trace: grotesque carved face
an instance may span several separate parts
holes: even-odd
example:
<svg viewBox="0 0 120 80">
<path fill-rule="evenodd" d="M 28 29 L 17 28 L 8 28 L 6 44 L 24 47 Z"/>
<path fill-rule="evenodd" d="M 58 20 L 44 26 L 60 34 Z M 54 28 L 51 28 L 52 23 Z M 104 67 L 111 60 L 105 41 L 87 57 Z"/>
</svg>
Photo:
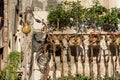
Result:
<svg viewBox="0 0 120 80">
<path fill-rule="evenodd" d="M 44 41 L 44 40 L 46 36 L 46 34 L 44 33 L 39 32 L 41 33 L 35 33 L 34 36 L 35 40 L 38 41 Z"/>
<path fill-rule="evenodd" d="M 33 52 L 34 52 L 38 51 L 40 47 L 44 44 L 46 38 L 46 34 L 45 33 L 37 32 L 33 34 L 33 44 L 32 49 L 33 47 Z"/>
</svg>

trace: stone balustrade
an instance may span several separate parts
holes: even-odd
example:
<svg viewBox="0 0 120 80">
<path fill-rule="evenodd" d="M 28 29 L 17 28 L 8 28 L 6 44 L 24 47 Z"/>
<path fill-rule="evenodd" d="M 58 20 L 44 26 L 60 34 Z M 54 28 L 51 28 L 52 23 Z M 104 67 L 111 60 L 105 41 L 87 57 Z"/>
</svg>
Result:
<svg viewBox="0 0 120 80">
<path fill-rule="evenodd" d="M 41 45 L 41 46 L 34 56 L 35 61 L 34 64 L 34 70 L 33 72 L 34 76 L 38 75 L 39 76 L 38 79 L 44 79 L 50 77 L 54 79 L 55 79 L 58 77 L 70 76 L 72 75 L 76 77 L 77 79 L 77 74 L 85 75 L 87 76 L 91 76 L 91 79 L 98 77 L 102 79 L 104 76 L 111 77 L 109 76 L 119 77 L 115 74 L 117 73 L 120 74 L 120 68 L 119 45 L 120 41 L 118 39 L 118 44 L 116 44 L 116 40 L 120 37 L 120 34 L 118 33 L 111 33 L 103 34 L 96 32 L 97 33 L 93 32 L 94 33 L 86 34 L 46 34 L 46 39 L 45 37 L 41 37 L 40 40 L 44 38 L 45 42 L 44 41 L 39 44 L 44 43 L 44 45 Z M 35 80 L 37 80 L 36 77 L 35 78 Z M 104 46 L 101 45 L 103 44 Z M 42 58 L 42 63 L 41 61 Z M 48 67 L 46 68 L 43 67 Z M 39 39 L 38 37 L 37 39 Z"/>
</svg>

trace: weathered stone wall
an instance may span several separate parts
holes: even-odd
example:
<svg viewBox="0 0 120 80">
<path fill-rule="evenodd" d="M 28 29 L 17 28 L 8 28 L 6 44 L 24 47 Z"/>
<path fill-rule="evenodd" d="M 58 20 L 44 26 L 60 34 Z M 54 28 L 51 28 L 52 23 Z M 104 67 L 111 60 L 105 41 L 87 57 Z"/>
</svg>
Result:
<svg viewBox="0 0 120 80">
<path fill-rule="evenodd" d="M 98 0 L 100 3 L 101 4 L 107 8 L 118 7 L 120 7 L 119 5 L 120 1 L 120 0 Z M 92 3 L 93 0 L 78 0 L 81 1 L 81 5 L 82 4 L 86 7 L 90 7 Z M 76 0 L 61 0 L 64 1 L 78 1 Z"/>
</svg>

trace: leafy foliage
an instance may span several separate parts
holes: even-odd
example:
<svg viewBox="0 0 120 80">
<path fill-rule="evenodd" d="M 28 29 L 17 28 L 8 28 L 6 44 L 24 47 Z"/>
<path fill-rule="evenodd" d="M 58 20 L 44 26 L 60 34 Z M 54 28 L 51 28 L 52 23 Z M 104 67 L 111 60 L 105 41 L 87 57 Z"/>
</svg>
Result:
<svg viewBox="0 0 120 80">
<path fill-rule="evenodd" d="M 62 4 L 59 4 L 57 8 L 54 9 L 49 11 L 49 14 L 47 19 L 48 19 L 49 24 L 52 24 L 50 25 L 56 27 L 57 25 L 57 21 L 59 18 L 59 23 L 60 29 L 67 26 L 71 27 L 73 24 L 71 24 L 71 20 L 70 20 L 72 17 L 72 22 L 74 23 L 75 27 L 76 25 L 77 20 L 79 24 L 84 23 L 90 23 L 90 26 L 97 27 L 98 25 L 98 24 L 103 26 L 105 25 L 109 25 L 107 24 L 111 25 L 107 27 L 111 28 L 112 25 L 112 28 L 116 27 L 119 22 L 118 18 L 119 20 L 120 18 L 120 9 L 116 8 L 114 8 L 108 9 L 103 6 L 99 3 L 99 0 L 93 0 L 93 4 L 90 8 L 86 8 L 81 5 L 80 1 L 77 0 L 77 2 L 65 2 L 67 1 L 60 3 Z M 117 31 L 117 28 L 116 29 Z"/>
<path fill-rule="evenodd" d="M 77 75 L 77 80 L 89 80 L 92 79 L 88 76 L 83 76 L 79 74 L 78 77 Z M 70 79 L 67 75 L 66 77 L 65 75 L 64 80 L 76 80 L 76 78 L 73 76 L 70 77 Z M 57 80 L 61 80 L 61 78 L 57 78 Z"/>
<path fill-rule="evenodd" d="M 107 12 L 108 13 L 106 13 L 99 18 L 99 22 L 104 25 L 103 26 L 104 30 L 106 27 L 108 31 L 116 31 L 118 28 L 117 24 L 119 23 L 118 15 L 119 15 L 120 10 L 117 8 L 110 8 L 112 9 L 108 9 Z"/>
<path fill-rule="evenodd" d="M 17 70 L 22 56 L 22 53 L 15 51 L 12 52 L 11 51 L 7 58 L 7 62 L 6 67 L 2 70 L 1 71 L 0 80 L 18 80 L 19 77 L 17 73 Z"/>
<path fill-rule="evenodd" d="M 87 18 L 83 17 L 85 16 L 85 11 L 87 10 L 83 8 L 83 5 L 82 7 L 79 1 L 76 2 L 64 2 L 60 4 L 59 4 L 57 8 L 50 11 L 49 12 L 48 18 L 47 18 L 49 22 L 49 24 L 50 24 L 56 27 L 57 25 L 57 19 L 59 19 L 59 24 L 60 28 L 68 26 L 72 26 L 73 25 L 69 23 L 72 23 L 70 22 L 70 18 L 74 18 L 72 19 L 74 20 L 78 19 L 79 22 L 83 21 Z M 66 8 L 67 6 L 67 10 Z"/>
<path fill-rule="evenodd" d="M 79 74 L 77 77 L 77 80 L 91 80 L 91 77 L 89 76 L 83 76 Z M 68 77 L 69 76 L 64 76 L 64 80 L 76 80 L 76 78 L 74 76 Z M 108 80 L 106 79 L 111 80 L 115 80 L 115 77 L 112 76 L 107 78 L 106 76 L 101 80 Z M 61 77 L 58 77 L 57 80 L 61 80 Z M 46 79 L 49 80 L 53 80 L 50 78 Z M 94 79 L 97 80 L 99 80 L 99 78 Z"/>
<path fill-rule="evenodd" d="M 107 9 L 101 5 L 100 6 L 99 2 L 94 2 L 94 5 L 90 8 L 88 8 L 88 13 L 89 17 L 88 18 L 93 21 L 95 21 L 96 20 L 97 22 L 100 16 L 101 15 L 102 15 L 107 12 Z"/>
<path fill-rule="evenodd" d="M 71 14 L 70 18 L 71 16 L 74 20 L 78 19 L 81 20 L 82 17 L 80 17 L 84 14 L 81 14 L 85 12 L 84 11 L 83 7 L 80 3 L 80 1 L 76 1 L 78 2 L 72 2 L 70 5 L 71 10 L 70 8 L 70 16 Z"/>
<path fill-rule="evenodd" d="M 111 80 L 115 80 L 115 77 L 112 76 L 107 78 L 105 75 L 105 78 L 102 80 L 108 80 L 106 79 Z"/>
<path fill-rule="evenodd" d="M 66 26 L 70 23 L 69 13 L 66 11 L 65 10 L 62 4 L 59 4 L 57 8 L 53 10 L 50 11 L 47 19 L 48 19 L 49 23 L 50 24 L 54 26 L 55 27 L 57 27 L 57 22 L 59 18 L 59 24 L 60 28 Z"/>
<path fill-rule="evenodd" d="M 99 18 L 102 20 L 100 20 L 102 24 L 114 24 L 114 25 L 118 24 L 118 19 L 119 9 L 115 8 L 110 8 L 112 9 L 108 9 L 107 13 Z"/>
</svg>

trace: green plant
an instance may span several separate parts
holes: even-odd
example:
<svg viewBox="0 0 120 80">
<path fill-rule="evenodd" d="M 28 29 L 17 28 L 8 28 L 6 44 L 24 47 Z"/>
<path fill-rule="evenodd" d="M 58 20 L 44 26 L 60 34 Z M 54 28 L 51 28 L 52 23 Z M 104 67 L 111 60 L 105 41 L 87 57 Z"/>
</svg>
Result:
<svg viewBox="0 0 120 80">
<path fill-rule="evenodd" d="M 89 80 L 92 79 L 88 76 L 86 76 L 78 75 L 78 79 L 81 80 Z"/>
<path fill-rule="evenodd" d="M 105 75 L 105 78 L 102 80 L 108 80 L 106 79 L 111 80 L 115 80 L 115 77 L 112 76 L 107 78 Z"/>
<path fill-rule="evenodd" d="M 69 25 L 70 21 L 69 12 L 64 9 L 63 3 L 60 4 L 54 9 L 50 11 L 49 10 L 49 14 L 47 18 L 47 19 L 49 23 L 50 24 L 56 28 L 58 27 L 58 22 L 59 24 L 59 29 L 61 29 L 61 28 L 66 26 Z"/>
<path fill-rule="evenodd" d="M 67 77 L 69 76 L 64 76 L 64 80 L 75 80 L 75 77 L 73 76 Z M 61 77 L 58 77 L 57 80 L 61 80 Z"/>
<path fill-rule="evenodd" d="M 93 6 L 89 8 L 88 7 L 88 12 L 89 18 L 90 20 L 95 21 L 96 20 L 97 22 L 100 16 L 101 14 L 102 16 L 102 14 L 107 12 L 107 9 L 101 5 L 100 4 L 99 2 L 95 2 Z"/>
<path fill-rule="evenodd" d="M 104 20 L 104 24 L 114 24 L 114 25 L 118 24 L 118 17 L 119 9 L 115 8 L 111 8 L 111 10 L 110 8 L 104 17 L 103 15 Z"/>
<path fill-rule="evenodd" d="M 79 74 L 78 77 L 77 75 L 77 80 L 90 80 L 90 77 L 88 76 L 83 76 Z M 73 76 L 68 77 L 70 76 L 64 76 L 64 78 L 62 79 L 67 80 L 76 80 L 76 78 Z M 58 77 L 57 80 L 61 80 L 61 77 Z M 50 78 L 46 79 L 49 80 L 53 80 Z"/>
<path fill-rule="evenodd" d="M 71 16 L 74 20 L 78 19 L 78 21 L 81 21 L 82 16 L 84 11 L 83 7 L 80 3 L 80 1 L 76 1 L 78 2 L 71 2 L 70 7 L 69 5 L 70 9 L 69 12 L 70 10 L 70 18 Z"/>
<path fill-rule="evenodd" d="M 77 0 L 77 2 L 71 2 L 70 6 L 69 4 L 70 10 L 69 8 L 70 18 L 74 19 L 73 20 L 74 24 L 69 25 L 72 26 L 76 26 L 76 30 L 77 29 L 81 27 L 80 25 L 83 23 L 84 24 L 87 20 L 88 16 L 87 12 L 88 13 L 87 11 L 88 9 L 82 6 L 80 1 Z"/>
<path fill-rule="evenodd" d="M 96 30 L 98 26 L 103 26 L 102 28 L 107 31 L 113 31 L 117 30 L 117 24 L 119 23 L 120 15 L 120 9 L 116 8 L 114 8 L 108 9 L 103 6 L 99 3 L 99 0 L 93 0 L 93 4 L 90 8 L 86 8 L 81 5 L 80 1 L 77 0 L 77 2 L 66 2 L 68 1 L 63 2 L 60 4 L 54 9 L 49 11 L 49 14 L 47 18 L 50 25 L 51 26 L 55 28 L 58 28 L 58 25 L 61 30 L 63 27 L 70 26 L 68 27 L 75 26 L 79 26 L 79 29 L 81 23 L 86 25 L 87 22 L 87 25 L 92 26 L 92 29 L 93 27 L 95 31 Z"/>
<path fill-rule="evenodd" d="M 91 21 L 92 26 L 94 29 L 95 30 L 96 30 L 97 24 L 98 22 L 99 24 L 100 20 L 102 20 L 101 16 L 107 13 L 108 9 L 107 11 L 107 8 L 103 7 L 99 2 L 98 0 L 94 0 L 92 7 L 88 8 L 88 14 L 87 12 L 88 16 L 88 20 Z"/>
<path fill-rule="evenodd" d="M 105 31 L 115 31 L 119 28 L 117 28 L 117 24 L 119 24 L 119 18 L 118 20 L 119 17 L 118 16 L 120 12 L 120 9 L 116 8 L 110 8 L 112 9 L 108 9 L 107 13 L 99 18 L 99 21 L 102 25 L 103 23 L 103 29 L 107 28 L 105 29 L 108 29 Z"/>
<path fill-rule="evenodd" d="M 83 76 L 80 74 L 77 75 L 77 80 L 91 80 L 91 77 L 89 76 Z M 74 76 L 68 77 L 69 76 L 64 76 L 64 80 L 76 80 L 76 78 Z M 103 79 L 102 77 L 102 80 L 115 80 L 115 77 L 112 76 L 107 78 L 106 75 Z M 58 77 L 57 80 L 61 80 L 61 77 Z M 52 78 L 48 78 L 47 80 L 52 80 Z M 94 79 L 97 80 L 99 80 L 99 78 Z"/>
<path fill-rule="evenodd" d="M 7 58 L 6 61 L 7 59 L 7 63 L 4 69 L 1 70 L 0 80 L 18 80 L 19 77 L 17 73 L 17 70 L 22 56 L 22 53 L 15 51 L 12 52 L 11 51 Z"/>
</svg>

